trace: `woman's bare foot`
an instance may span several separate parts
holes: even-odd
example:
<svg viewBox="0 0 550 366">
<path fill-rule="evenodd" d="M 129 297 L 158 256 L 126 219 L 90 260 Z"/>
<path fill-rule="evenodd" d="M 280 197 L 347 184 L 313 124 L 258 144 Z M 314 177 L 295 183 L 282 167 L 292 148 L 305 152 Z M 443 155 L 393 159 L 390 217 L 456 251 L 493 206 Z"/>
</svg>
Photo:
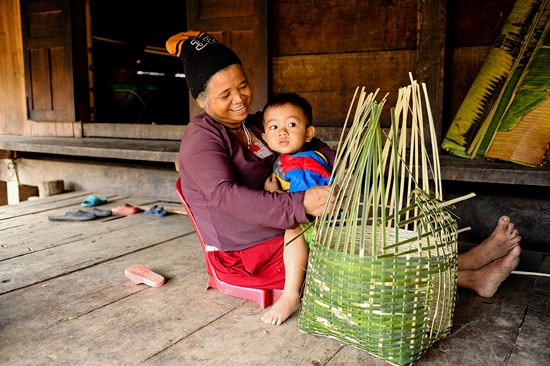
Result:
<svg viewBox="0 0 550 366">
<path fill-rule="evenodd" d="M 283 294 L 275 304 L 268 310 L 262 315 L 261 319 L 266 323 L 274 325 L 280 325 L 294 313 L 299 309 L 301 300 L 299 295 L 297 296 L 291 296 Z"/>
<path fill-rule="evenodd" d="M 507 255 L 492 262 L 480 269 L 475 271 L 476 279 L 474 284 L 471 289 L 475 291 L 479 295 L 483 297 L 492 297 L 500 285 L 518 265 L 520 258 L 521 249 L 519 246 L 515 246 Z"/>
<path fill-rule="evenodd" d="M 458 270 L 472 270 L 479 269 L 492 262 L 507 255 L 514 247 L 518 246 L 521 239 L 518 231 L 508 216 L 501 216 L 498 221 L 497 225 L 494 230 L 483 242 L 466 252 L 459 255 L 458 266 Z"/>
</svg>

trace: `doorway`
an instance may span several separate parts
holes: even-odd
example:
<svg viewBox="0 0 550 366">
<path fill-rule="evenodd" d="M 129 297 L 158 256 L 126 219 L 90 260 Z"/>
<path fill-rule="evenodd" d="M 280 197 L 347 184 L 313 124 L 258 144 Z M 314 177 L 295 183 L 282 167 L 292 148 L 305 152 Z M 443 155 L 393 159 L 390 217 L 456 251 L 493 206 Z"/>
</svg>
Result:
<svg viewBox="0 0 550 366">
<path fill-rule="evenodd" d="M 114 1 L 90 0 L 89 14 L 91 33 L 91 58 L 92 76 L 90 92 L 91 122 L 98 123 L 137 123 L 178 125 L 187 123 L 189 119 L 188 89 L 185 80 L 181 61 L 165 51 L 165 42 L 171 35 L 186 29 L 186 2 L 166 0 L 118 0 Z"/>
</svg>

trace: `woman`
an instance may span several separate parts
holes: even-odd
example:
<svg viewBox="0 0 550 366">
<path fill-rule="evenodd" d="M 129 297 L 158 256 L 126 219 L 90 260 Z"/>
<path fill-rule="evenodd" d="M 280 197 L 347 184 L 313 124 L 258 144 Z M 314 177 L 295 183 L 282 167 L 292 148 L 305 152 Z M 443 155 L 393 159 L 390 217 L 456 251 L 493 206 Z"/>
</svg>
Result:
<svg viewBox="0 0 550 366">
<path fill-rule="evenodd" d="M 196 218 L 198 228 L 211 250 L 207 254 L 220 279 L 228 283 L 247 287 L 277 289 L 284 289 L 281 298 L 262 317 L 267 323 L 280 324 L 296 311 L 300 304 L 300 293 L 307 263 L 307 249 L 292 243 L 285 247 L 282 242 L 285 229 L 293 228 L 321 214 L 329 195 L 329 187 L 314 187 L 306 191 L 289 194 L 263 191 L 265 181 L 271 174 L 275 156 L 259 138 L 263 130 L 261 116 L 249 114 L 252 92 L 242 68 L 240 60 L 234 52 L 205 33 L 193 32 L 174 36 L 167 42 L 167 50 L 182 57 L 185 73 L 190 92 L 204 112 L 195 117 L 187 128 L 180 147 L 179 164 L 183 192 Z M 335 152 L 316 138 L 311 142 L 312 148 L 322 151 L 332 164 Z"/>
<path fill-rule="evenodd" d="M 316 186 L 303 192 L 285 193 L 263 191 L 265 181 L 271 174 L 275 156 L 260 139 L 262 130 L 261 116 L 249 113 L 252 92 L 238 56 L 230 49 L 204 32 L 187 32 L 174 35 L 167 42 L 168 51 L 182 59 L 187 82 L 192 96 L 204 111 L 190 122 L 182 139 L 179 155 L 179 172 L 182 183 L 182 190 L 195 216 L 198 227 L 209 249 L 207 254 L 220 279 L 228 283 L 248 287 L 275 289 L 283 289 L 282 297 L 261 316 L 266 323 L 281 324 L 300 307 L 300 293 L 307 263 L 308 250 L 294 243 L 284 246 L 283 241 L 284 231 L 321 215 L 329 197 L 329 186 Z M 519 234 L 507 217 L 502 217 L 492 235 L 474 250 L 459 257 L 459 285 L 472 289 L 484 296 L 491 296 L 519 261 Z M 335 153 L 326 145 L 314 137 L 306 149 L 317 150 L 326 156 L 332 167 Z"/>
</svg>

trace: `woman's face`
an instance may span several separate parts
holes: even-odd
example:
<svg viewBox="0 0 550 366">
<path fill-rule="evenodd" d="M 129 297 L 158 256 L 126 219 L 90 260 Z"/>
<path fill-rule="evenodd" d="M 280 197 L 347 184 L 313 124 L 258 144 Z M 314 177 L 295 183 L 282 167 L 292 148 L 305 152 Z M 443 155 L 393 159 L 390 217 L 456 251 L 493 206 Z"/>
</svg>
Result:
<svg viewBox="0 0 550 366">
<path fill-rule="evenodd" d="M 204 93 L 205 97 L 199 96 L 197 99 L 199 106 L 204 109 L 207 114 L 222 124 L 228 127 L 238 127 L 247 116 L 252 96 L 252 92 L 247 79 L 240 65 L 234 64 L 225 69 L 219 71 L 210 78 Z"/>
</svg>

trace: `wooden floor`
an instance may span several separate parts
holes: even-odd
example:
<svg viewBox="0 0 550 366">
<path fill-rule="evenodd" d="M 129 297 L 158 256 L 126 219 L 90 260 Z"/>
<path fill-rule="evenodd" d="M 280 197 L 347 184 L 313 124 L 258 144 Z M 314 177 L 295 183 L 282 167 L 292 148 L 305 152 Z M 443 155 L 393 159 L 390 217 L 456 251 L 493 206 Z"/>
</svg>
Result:
<svg viewBox="0 0 550 366">
<path fill-rule="evenodd" d="M 150 217 L 142 213 L 123 217 L 117 216 L 82 222 L 52 222 L 47 216 L 58 216 L 81 208 L 80 203 L 91 193 L 73 192 L 10 206 L 0 206 L 0 365 L 330 365 L 386 365 L 384 361 L 335 340 L 304 334 L 297 329 L 297 314 L 281 326 L 264 325 L 259 319 L 262 311 L 255 303 L 222 295 L 214 290 L 204 290 L 207 279 L 200 246 L 192 226 L 177 203 L 151 202 L 143 199 L 108 196 L 108 203 L 98 208 L 111 208 L 127 203 L 147 208 L 151 204 L 160 204 L 173 212 L 162 218 Z M 416 364 L 426 365 L 550 365 L 550 279 L 538 276 L 512 275 L 492 299 L 483 299 L 460 289 L 451 335 L 430 349 Z M 166 284 L 159 288 L 132 284 L 124 275 L 125 268 L 140 262 L 166 277 Z M 550 258 L 543 253 L 526 253 L 522 258 L 523 269 L 550 272 Z"/>
</svg>

